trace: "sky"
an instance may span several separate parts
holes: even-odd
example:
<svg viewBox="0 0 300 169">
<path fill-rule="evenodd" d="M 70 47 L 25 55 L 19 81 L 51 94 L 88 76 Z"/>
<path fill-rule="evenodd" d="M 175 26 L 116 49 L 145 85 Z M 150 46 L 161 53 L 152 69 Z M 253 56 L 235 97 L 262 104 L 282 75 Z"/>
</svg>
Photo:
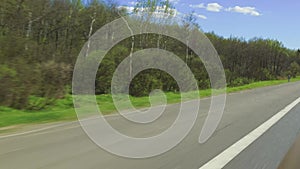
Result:
<svg viewBox="0 0 300 169">
<path fill-rule="evenodd" d="M 188 14 L 194 11 L 198 23 L 204 32 L 215 32 L 216 34 L 227 38 L 231 36 L 244 38 L 247 40 L 255 37 L 272 39 L 281 41 L 285 47 L 292 49 L 300 49 L 300 1 L 296 0 L 169 0 L 174 4 L 176 9 L 179 13 Z M 134 0 L 117 0 L 121 7 L 122 6 L 133 7 L 136 1 Z"/>
</svg>

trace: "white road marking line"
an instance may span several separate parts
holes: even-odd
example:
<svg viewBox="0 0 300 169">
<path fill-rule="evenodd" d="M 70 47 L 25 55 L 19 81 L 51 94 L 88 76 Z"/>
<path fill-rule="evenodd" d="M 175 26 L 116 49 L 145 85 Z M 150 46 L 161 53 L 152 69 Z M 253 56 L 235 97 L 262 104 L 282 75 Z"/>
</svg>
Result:
<svg viewBox="0 0 300 169">
<path fill-rule="evenodd" d="M 0 154 L 0 156 L 1 156 L 11 153 L 22 150 L 26 149 L 25 148 L 24 146 L 23 148 L 19 148 L 12 150 L 11 150 L 8 152 L 7 152 Z"/>
<path fill-rule="evenodd" d="M 80 126 L 81 125 L 77 125 L 75 126 L 67 127 L 54 129 L 49 131 L 43 131 L 32 133 L 29 135 L 25 135 L 28 136 L 35 136 L 47 134 L 53 133 L 61 131 L 64 131 L 76 128 L 79 128 Z"/>
<path fill-rule="evenodd" d="M 46 130 L 55 128 L 64 126 L 75 123 L 79 122 L 77 119 L 76 121 L 72 121 L 67 123 L 60 124 L 47 127 L 39 129 L 32 130 L 24 132 L 12 134 L 8 135 L 0 136 L 0 139 L 12 137 L 16 136 L 20 136 L 22 135 L 34 133 Z M 103 115 L 106 117 L 111 117 L 120 116 L 120 114 L 116 113 L 117 114 Z M 227 95 L 230 95 L 241 94 L 241 92 L 235 92 L 231 93 L 227 93 Z M 98 117 L 92 117 L 84 119 L 84 121 L 87 120 L 92 120 L 100 117 L 96 116 Z M 200 98 L 200 102 L 202 100 L 208 100 L 212 97 L 203 97 L 205 98 Z M 180 103 L 173 103 L 171 104 L 166 105 L 168 106 L 175 105 Z M 246 90 L 245 92 L 249 92 L 256 89 L 248 89 L 250 90 Z M 183 102 L 183 103 L 187 102 L 191 102 L 196 100 L 192 100 Z M 130 112 L 127 114 L 136 113 L 134 112 Z M 277 86 L 280 86 L 284 84 L 281 84 Z M 271 86 L 265 86 L 268 87 L 273 87 Z"/>
<path fill-rule="evenodd" d="M 28 134 L 34 133 L 46 130 L 55 128 L 64 126 L 77 122 L 76 120 L 75 122 L 71 122 L 60 124 L 47 127 L 46 127 L 39 129 L 32 130 L 24 132 L 12 134 L 8 135 L 0 136 L 0 139 L 12 137 L 17 136 Z"/>
<path fill-rule="evenodd" d="M 222 152 L 207 163 L 198 169 L 221 169 L 224 167 L 251 144 L 261 136 L 269 129 L 279 121 L 293 108 L 299 103 L 300 103 L 300 97 L 294 101 L 276 114 L 268 120 L 241 139 Z"/>
<path fill-rule="evenodd" d="M 79 123 L 79 121 L 78 120 L 74 120 L 76 121 L 73 121 L 61 124 L 50 126 L 38 129 L 31 130 L 29 131 L 23 132 L 7 135 L 0 136 L 0 140 L 1 139 L 12 137 L 19 136 L 23 135 L 30 134 L 47 130 L 55 128 L 62 127 L 68 125 L 74 124 L 75 123 Z M 100 116 L 109 117 L 119 117 L 123 116 L 117 113 L 116 114 L 102 115 Z M 89 117 L 82 120 L 81 121 L 86 121 L 93 120 L 101 117 L 97 116 L 91 116 L 93 117 Z M 172 103 L 165 106 L 171 106 L 177 104 L 181 104 L 179 103 Z M 131 112 L 125 113 L 128 114 L 134 114 L 138 112 L 136 111 Z M 186 103 L 190 102 L 195 101 L 197 100 L 188 100 L 190 101 L 185 101 L 182 103 Z M 205 100 L 210 98 L 203 98 L 199 100 Z M 140 110 L 147 109 L 145 108 L 141 108 L 143 109 L 138 109 Z M 73 128 L 80 127 L 80 125 L 75 127 Z M 157 105 L 160 106 L 162 105 Z"/>
</svg>

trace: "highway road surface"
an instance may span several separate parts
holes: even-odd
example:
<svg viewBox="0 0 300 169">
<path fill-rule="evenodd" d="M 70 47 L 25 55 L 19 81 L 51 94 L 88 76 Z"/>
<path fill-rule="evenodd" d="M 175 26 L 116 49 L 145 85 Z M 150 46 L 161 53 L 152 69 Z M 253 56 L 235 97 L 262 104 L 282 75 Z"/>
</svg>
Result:
<svg viewBox="0 0 300 169">
<path fill-rule="evenodd" d="M 119 157 L 109 153 L 101 149 L 89 139 L 80 126 L 78 122 L 64 123 L 58 126 L 37 131 L 22 133 L 0 137 L 0 168 L 3 169 L 200 169 L 210 168 L 241 169 L 276 169 L 300 133 L 300 106 L 297 101 L 300 95 L 300 82 L 295 82 L 281 85 L 256 89 L 228 95 L 223 119 L 214 135 L 207 142 L 203 144 L 198 143 L 199 134 L 205 120 L 210 103 L 210 99 L 201 99 L 201 106 L 196 123 L 189 135 L 175 148 L 163 154 L 156 157 L 144 159 L 131 159 Z M 145 125 L 137 125 L 125 120 L 120 116 L 116 115 L 106 117 L 110 124 L 116 129 L 125 134 L 137 137 L 144 137 L 156 135 L 167 129 L 175 119 L 178 113 L 179 107 L 178 103 L 168 106 L 164 114 L 155 122 Z M 282 117 L 277 119 L 273 124 L 268 122 L 281 113 Z"/>
</svg>

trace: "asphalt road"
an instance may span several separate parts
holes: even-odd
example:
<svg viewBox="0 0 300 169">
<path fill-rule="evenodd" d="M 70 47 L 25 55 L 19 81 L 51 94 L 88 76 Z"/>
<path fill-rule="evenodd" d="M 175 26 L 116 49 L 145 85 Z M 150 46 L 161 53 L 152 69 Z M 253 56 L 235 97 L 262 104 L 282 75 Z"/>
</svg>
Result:
<svg viewBox="0 0 300 169">
<path fill-rule="evenodd" d="M 266 121 L 300 96 L 300 82 L 256 89 L 228 95 L 224 116 L 217 130 L 211 138 L 205 144 L 198 144 L 198 138 L 210 105 L 210 99 L 205 99 L 201 100 L 201 108 L 195 125 L 189 135 L 176 147 L 168 152 L 153 158 L 141 159 L 131 159 L 119 157 L 111 154 L 101 149 L 91 141 L 83 131 L 77 122 L 63 124 L 61 126 L 35 132 L 7 137 L 0 137 L 0 169 L 7 169 L 99 169 L 198 169 L 226 149 Z M 228 169 L 276 169 L 279 164 L 299 134 L 300 128 L 300 105 L 297 105 L 285 116 L 277 123 L 224 167 Z M 165 113 L 155 122 L 145 125 L 138 125 L 131 123 L 119 116 L 108 116 L 107 119 L 114 128 L 125 134 L 137 137 L 141 137 L 154 136 L 170 127 L 178 114 L 179 106 L 178 104 L 168 106 Z"/>
</svg>

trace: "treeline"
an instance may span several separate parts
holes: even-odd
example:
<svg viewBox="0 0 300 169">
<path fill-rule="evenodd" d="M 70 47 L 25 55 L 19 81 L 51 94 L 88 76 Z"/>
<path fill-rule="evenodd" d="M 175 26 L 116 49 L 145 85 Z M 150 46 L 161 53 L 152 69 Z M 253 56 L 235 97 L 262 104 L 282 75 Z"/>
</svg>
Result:
<svg viewBox="0 0 300 169">
<path fill-rule="evenodd" d="M 299 73 L 300 55 L 300 50 L 292 50 L 285 48 L 283 44 L 276 40 L 258 38 L 254 38 L 247 41 L 241 38 L 235 38 L 233 37 L 226 39 L 222 37 L 218 36 L 213 33 L 208 33 L 206 34 L 214 45 L 220 56 L 225 69 L 226 73 L 227 82 L 229 86 L 236 86 L 255 81 L 269 80 L 286 78 L 289 75 L 295 77 Z"/>
<path fill-rule="evenodd" d="M 105 2 L 101 1 L 61 0 L 2 0 L 0 6 L 0 105 L 21 109 L 41 109 L 50 104 L 56 99 L 62 98 L 67 94 L 71 94 L 71 84 L 73 69 L 78 55 L 83 46 L 92 35 L 96 31 L 104 25 L 127 13 L 126 8 L 119 8 L 117 4 L 110 1 Z M 236 86 L 245 84 L 255 81 L 284 78 L 288 75 L 296 76 L 299 71 L 300 57 L 300 50 L 296 51 L 285 48 L 279 41 L 259 38 L 255 38 L 248 41 L 238 38 L 224 38 L 211 33 L 206 34 L 213 44 L 218 52 L 224 65 L 228 86 Z M 210 88 L 210 83 L 207 73 L 200 59 L 187 47 L 171 38 L 160 35 L 139 35 L 134 38 L 134 51 L 149 48 L 161 48 L 172 52 L 180 57 L 192 70 L 197 80 L 200 89 Z M 117 45 L 107 54 L 99 68 L 96 79 L 96 94 L 110 94 L 111 80 L 114 71 L 124 58 L 130 55 L 132 44 L 132 38 L 128 38 Z M 146 70 L 136 76 L 130 86 L 130 93 L 135 96 L 144 96 L 154 89 L 160 88 L 165 91 L 178 91 L 178 86 L 171 76 L 159 70 Z M 138 12 L 139 7 L 151 6 L 151 11 L 160 10 L 172 14 L 172 4 L 168 1 L 145 1 L 139 0 L 134 12 Z M 172 25 L 182 27 L 183 30 L 195 23 L 195 19 L 190 14 L 181 25 Z M 195 31 L 194 27 L 191 31 Z"/>
<path fill-rule="evenodd" d="M 52 102 L 58 98 L 62 98 L 70 91 L 72 74 L 73 67 L 79 52 L 84 44 L 89 38 L 93 32 L 109 22 L 119 17 L 120 10 L 112 3 L 106 3 L 98 1 L 87 1 L 71 0 L 1 0 L 0 7 L 0 105 L 18 108 L 26 108 L 30 109 L 43 107 Z M 37 96 L 44 99 L 40 101 L 32 103 L 30 101 L 30 96 Z M 90 29 L 92 23 L 93 30 Z"/>
</svg>

